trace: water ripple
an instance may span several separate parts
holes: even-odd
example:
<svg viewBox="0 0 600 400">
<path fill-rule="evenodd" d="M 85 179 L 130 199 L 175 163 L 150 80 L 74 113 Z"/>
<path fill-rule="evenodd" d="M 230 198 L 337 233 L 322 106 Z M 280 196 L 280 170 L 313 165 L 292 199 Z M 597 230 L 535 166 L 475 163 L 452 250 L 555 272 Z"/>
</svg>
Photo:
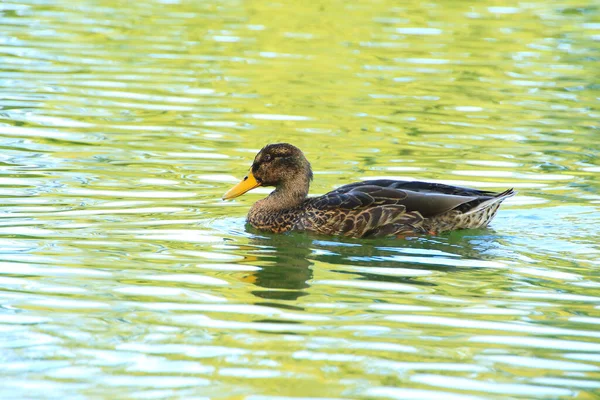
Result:
<svg viewBox="0 0 600 400">
<path fill-rule="evenodd" d="M 378 398 L 401 399 L 479 399 L 493 397 L 594 397 L 599 389 L 600 352 L 599 207 L 597 44 L 599 33 L 596 8 L 579 2 L 473 3 L 362 1 L 319 4 L 228 0 L 193 2 L 166 0 L 151 2 L 13 0 L 0 2 L 0 338 L 0 398 L 245 398 L 249 400 Z M 268 142 L 292 142 L 304 150 L 314 170 L 311 194 L 322 194 L 351 181 L 385 178 L 428 181 L 497 191 L 515 187 L 519 194 L 505 202 L 489 228 L 422 237 L 362 241 L 298 234 L 274 235 L 258 232 L 244 224 L 249 205 L 273 189 L 261 188 L 232 202 L 221 202 L 221 195 L 247 172 L 257 151 Z"/>
</svg>

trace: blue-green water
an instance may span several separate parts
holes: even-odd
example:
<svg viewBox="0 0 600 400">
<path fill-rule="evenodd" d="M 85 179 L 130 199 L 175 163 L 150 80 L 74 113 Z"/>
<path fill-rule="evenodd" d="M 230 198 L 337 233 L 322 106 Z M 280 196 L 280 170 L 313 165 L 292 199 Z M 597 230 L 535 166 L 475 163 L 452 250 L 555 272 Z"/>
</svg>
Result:
<svg viewBox="0 0 600 400">
<path fill-rule="evenodd" d="M 159 1 L 127 2 L 103 0 L 76 2 L 0 2 L 0 372 L 1 398 L 205 399 L 356 398 L 364 399 L 597 398 L 600 388 L 600 206 L 598 108 L 599 10 L 595 4 L 568 0 L 560 3 L 336 1 L 326 2 Z M 311 194 L 320 194 L 346 183 L 376 177 L 429 180 L 495 190 L 515 187 L 520 194 L 505 203 L 490 228 L 405 240 L 362 241 L 295 234 L 276 236 L 249 230 L 243 220 L 251 204 L 269 191 L 261 188 L 231 202 L 221 202 L 220 195 L 245 174 L 258 148 L 276 141 L 288 141 L 302 148 L 316 172 Z"/>
</svg>

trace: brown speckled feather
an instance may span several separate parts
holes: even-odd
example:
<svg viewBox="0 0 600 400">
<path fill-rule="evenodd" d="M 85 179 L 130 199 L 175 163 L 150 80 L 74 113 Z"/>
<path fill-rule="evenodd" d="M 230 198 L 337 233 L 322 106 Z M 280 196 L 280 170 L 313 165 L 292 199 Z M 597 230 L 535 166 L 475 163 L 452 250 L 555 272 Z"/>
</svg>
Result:
<svg viewBox="0 0 600 400">
<path fill-rule="evenodd" d="M 298 225 L 307 230 L 330 235 L 343 235 L 355 237 L 374 237 L 392 234 L 403 226 L 413 231 L 424 232 L 421 226 L 423 218 L 418 212 L 407 212 L 406 206 L 401 203 L 408 197 L 405 191 L 390 189 L 374 185 L 362 185 L 348 190 L 341 188 L 320 197 L 309 199 L 303 205 L 304 214 L 301 218 Z"/>
<path fill-rule="evenodd" d="M 302 206 L 302 215 L 295 226 L 296 229 L 302 229 L 330 235 L 342 235 L 354 237 L 364 237 L 401 236 L 413 234 L 440 232 L 455 229 L 473 227 L 489 222 L 493 215 L 474 215 L 467 221 L 462 217 L 465 213 L 483 203 L 490 202 L 495 205 L 513 193 L 506 192 L 500 199 L 496 193 L 432 183 L 414 181 L 410 182 L 387 180 L 375 180 L 346 185 L 317 198 L 307 199 Z"/>
</svg>

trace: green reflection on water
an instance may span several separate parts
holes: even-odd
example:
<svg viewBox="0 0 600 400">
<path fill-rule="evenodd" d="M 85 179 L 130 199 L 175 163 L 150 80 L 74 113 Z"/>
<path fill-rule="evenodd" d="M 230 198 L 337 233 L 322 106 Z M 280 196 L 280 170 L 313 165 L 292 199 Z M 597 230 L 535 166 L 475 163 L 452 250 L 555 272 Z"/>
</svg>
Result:
<svg viewBox="0 0 600 400">
<path fill-rule="evenodd" d="M 599 29 L 597 7 L 583 3 L 415 2 L 366 1 L 342 2 L 118 2 L 105 0 L 93 2 L 5 2 L 0 5 L 0 326 L 2 398 L 165 398 L 275 396 L 344 398 L 567 397 L 594 398 L 600 371 L 598 249 L 599 221 L 597 69 Z M 268 142 L 289 141 L 304 149 L 316 173 L 311 193 L 320 194 L 342 184 L 366 178 L 424 179 L 491 189 L 517 188 L 520 195 L 504 205 L 491 228 L 409 240 L 360 241 L 295 234 L 278 236 L 254 232 L 244 225 L 245 212 L 266 191 L 251 193 L 230 204 L 219 201 L 222 193 L 245 173 L 256 151 Z"/>
</svg>

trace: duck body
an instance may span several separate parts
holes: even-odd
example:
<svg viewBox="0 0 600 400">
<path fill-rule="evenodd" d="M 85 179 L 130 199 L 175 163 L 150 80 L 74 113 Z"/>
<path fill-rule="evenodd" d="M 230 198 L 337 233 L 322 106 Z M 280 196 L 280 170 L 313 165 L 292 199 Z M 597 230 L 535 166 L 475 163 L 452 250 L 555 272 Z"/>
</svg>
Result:
<svg viewBox="0 0 600 400">
<path fill-rule="evenodd" d="M 511 189 L 499 194 L 472 189 L 417 181 L 373 180 L 345 185 L 322 196 L 306 199 L 296 207 L 268 211 L 261 203 L 256 203 L 251 209 L 248 215 L 248 223 L 257 229 L 279 233 L 296 230 L 328 235 L 341 235 L 359 238 L 370 238 L 390 236 L 402 236 L 418 234 L 437 234 L 445 231 L 486 227 L 494 217 L 502 201 L 515 193 Z"/>
<path fill-rule="evenodd" d="M 502 201 L 515 194 L 512 189 L 499 193 L 427 182 L 390 180 L 369 180 L 345 185 L 324 195 L 316 197 L 307 197 L 312 171 L 302 152 L 294 146 L 284 143 L 265 146 L 258 154 L 248 176 L 226 194 L 224 198 L 233 198 L 254 187 L 267 184 L 277 187 L 269 196 L 255 203 L 248 213 L 247 223 L 260 230 L 280 233 L 296 230 L 328 235 L 340 235 L 356 238 L 372 238 L 392 236 L 400 237 L 423 234 L 434 234 L 459 229 L 479 228 L 487 226 L 495 215 Z"/>
</svg>

